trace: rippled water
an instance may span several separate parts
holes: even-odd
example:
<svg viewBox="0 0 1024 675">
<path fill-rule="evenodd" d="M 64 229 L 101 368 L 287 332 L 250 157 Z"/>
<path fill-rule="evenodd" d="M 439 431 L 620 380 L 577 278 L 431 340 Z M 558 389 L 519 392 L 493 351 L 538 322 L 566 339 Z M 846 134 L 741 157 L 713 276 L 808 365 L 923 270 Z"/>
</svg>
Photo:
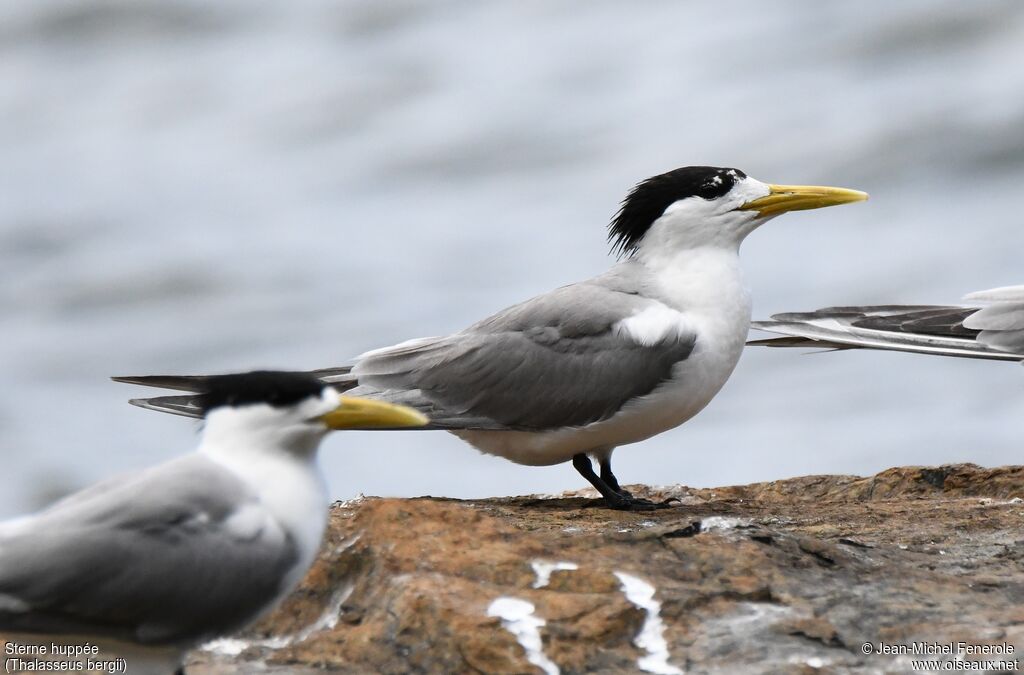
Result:
<svg viewBox="0 0 1024 675">
<path fill-rule="evenodd" d="M 838 184 L 872 192 L 868 204 L 783 217 L 752 236 L 743 250 L 758 316 L 837 303 L 948 302 L 971 290 L 1023 281 L 1021 197 L 1024 173 L 1024 4 L 1012 1 L 827 3 L 411 2 L 206 3 L 189 0 L 37 0 L 0 5 L 0 358 L 0 460 L 6 472 L 0 515 L 10 515 L 112 472 L 148 465 L 188 449 L 196 439 L 193 423 L 130 408 L 123 400 L 139 391 L 107 381 L 111 374 L 326 366 L 378 345 L 449 331 L 530 295 L 600 272 L 609 264 L 603 228 L 625 191 L 640 178 L 688 163 L 736 166 L 765 181 Z M 824 354 L 748 350 L 731 382 L 707 410 L 682 428 L 616 453 L 617 472 L 625 482 L 723 484 L 826 472 L 869 473 L 892 465 L 942 462 L 1019 463 L 1024 371 L 1012 365 L 874 353 Z M 346 434 L 330 438 L 323 453 L 335 494 L 476 496 L 560 490 L 582 486 L 570 467 L 530 468 L 483 456 L 443 433 Z"/>
</svg>

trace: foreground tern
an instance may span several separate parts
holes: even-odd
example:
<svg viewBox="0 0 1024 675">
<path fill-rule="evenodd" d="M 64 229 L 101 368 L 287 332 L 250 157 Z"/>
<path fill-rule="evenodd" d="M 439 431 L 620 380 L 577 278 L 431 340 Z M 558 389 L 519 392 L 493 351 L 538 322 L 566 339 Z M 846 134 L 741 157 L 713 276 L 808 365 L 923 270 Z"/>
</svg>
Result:
<svg viewBox="0 0 1024 675">
<path fill-rule="evenodd" d="M 972 358 L 1018 361 L 1024 360 L 1024 286 L 1009 286 L 971 293 L 963 299 L 971 304 L 965 306 L 899 305 L 832 307 L 804 313 L 775 314 L 770 321 L 754 321 L 751 327 L 788 336 L 753 341 L 748 344 L 775 347 L 804 347 L 837 349 L 866 348 Z"/>
<path fill-rule="evenodd" d="M 326 524 L 329 497 L 315 457 L 321 440 L 330 429 L 419 426 L 427 421 L 419 412 L 387 403 L 344 397 L 309 374 L 265 371 L 207 378 L 196 403 L 205 417 L 205 426 L 197 452 L 141 472 L 108 480 L 61 500 L 40 513 L 0 523 L 0 632 L 9 644 L 56 644 L 103 645 L 93 661 L 125 658 L 128 673 L 180 673 L 184 652 L 194 645 L 244 627 L 274 607 L 299 582 L 315 558 Z"/>
<path fill-rule="evenodd" d="M 738 169 L 696 166 L 677 169 L 642 181 L 629 193 L 609 227 L 609 239 L 622 260 L 601 276 L 560 288 L 507 309 L 452 335 L 417 339 L 363 354 L 349 365 L 313 373 L 351 394 L 403 403 L 429 415 L 432 429 L 448 430 L 484 452 L 527 465 L 550 465 L 570 461 L 613 508 L 654 508 L 621 489 L 609 463 L 614 448 L 646 439 L 683 423 L 706 406 L 728 379 L 743 349 L 751 317 L 751 299 L 743 280 L 737 251 L 746 236 L 773 217 L 788 211 L 820 208 L 867 199 L 864 192 L 828 187 L 771 185 L 755 180 Z M 147 376 L 115 380 L 188 391 L 203 381 L 203 377 Z M 187 395 L 133 401 L 140 406 L 192 416 L 197 411 Z M 590 457 L 598 459 L 600 474 L 595 473 Z"/>
</svg>

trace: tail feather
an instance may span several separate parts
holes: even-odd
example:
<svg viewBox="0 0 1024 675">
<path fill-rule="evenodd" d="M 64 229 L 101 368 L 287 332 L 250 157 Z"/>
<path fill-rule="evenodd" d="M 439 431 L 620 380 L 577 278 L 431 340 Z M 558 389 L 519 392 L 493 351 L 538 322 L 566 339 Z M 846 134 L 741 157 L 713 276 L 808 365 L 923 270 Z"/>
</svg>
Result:
<svg viewBox="0 0 1024 675">
<path fill-rule="evenodd" d="M 117 382 L 179 391 L 196 392 L 202 391 L 209 376 L 168 375 L 151 375 L 149 376 L 112 376 L 112 380 Z"/>
<path fill-rule="evenodd" d="M 991 326 L 975 319 L 988 309 L 979 311 L 979 307 L 888 305 L 884 306 L 830 307 L 810 312 L 777 314 L 769 321 L 752 322 L 752 328 L 780 334 L 786 337 L 750 341 L 750 345 L 778 347 L 803 347 L 840 349 L 861 348 L 889 350 L 970 358 L 1019 361 L 1024 359 L 1024 325 L 1012 331 L 1007 319 L 1008 311 L 999 311 L 1001 330 L 992 331 Z"/>
<path fill-rule="evenodd" d="M 326 384 L 329 384 L 337 390 L 342 393 L 346 392 L 358 386 L 358 378 L 351 373 L 353 366 L 348 365 L 343 366 L 327 368 L 311 371 L 311 374 L 318 378 Z"/>
<path fill-rule="evenodd" d="M 179 391 L 190 392 L 186 395 L 139 398 L 129 399 L 130 404 L 146 409 L 194 418 L 201 418 L 202 414 L 197 398 L 205 389 L 205 384 L 209 377 L 205 375 L 148 375 L 146 376 L 115 376 L 110 378 L 116 382 Z M 343 393 L 357 386 L 358 382 L 350 373 L 352 366 L 340 366 L 310 371 L 311 374 Z"/>
<path fill-rule="evenodd" d="M 193 395 L 184 395 L 182 396 L 167 396 L 147 398 L 136 398 L 128 400 L 130 404 L 146 409 L 193 418 L 203 418 L 202 409 L 195 402 L 197 397 Z"/>
<path fill-rule="evenodd" d="M 413 407 L 431 418 L 431 423 L 414 429 L 422 430 L 505 430 L 505 427 L 487 418 L 448 414 L 435 408 L 414 391 L 376 391 L 371 393 L 363 392 L 358 393 L 369 398 Z M 149 410 L 197 419 L 203 417 L 201 408 L 196 404 L 197 395 L 180 395 L 129 399 L 130 404 Z"/>
<path fill-rule="evenodd" d="M 195 393 L 199 393 L 203 391 L 209 376 L 205 375 L 148 375 L 144 376 L 112 376 L 111 379 L 116 382 L 165 389 Z M 353 377 L 349 377 L 353 367 L 346 365 L 309 371 L 310 374 L 338 388 L 346 389 L 355 386 Z"/>
</svg>

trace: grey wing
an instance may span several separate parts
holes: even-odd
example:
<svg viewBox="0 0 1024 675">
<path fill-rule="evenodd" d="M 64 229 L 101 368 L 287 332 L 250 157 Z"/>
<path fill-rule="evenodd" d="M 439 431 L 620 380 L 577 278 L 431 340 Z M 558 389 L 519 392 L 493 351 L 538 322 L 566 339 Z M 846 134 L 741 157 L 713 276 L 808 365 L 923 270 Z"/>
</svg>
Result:
<svg viewBox="0 0 1024 675">
<path fill-rule="evenodd" d="M 152 644 L 187 644 L 246 624 L 282 591 L 282 581 L 299 557 L 293 540 L 270 518 L 261 518 L 262 508 L 242 483 L 200 456 L 190 456 L 127 478 L 111 481 L 64 500 L 37 515 L 0 524 L 0 630 L 101 635 Z"/>
<path fill-rule="evenodd" d="M 693 332 L 670 334 L 650 345 L 640 344 L 618 329 L 617 323 L 652 305 L 653 301 L 591 281 L 567 286 L 508 309 L 452 336 L 414 341 L 363 355 L 348 374 L 337 375 L 336 381 L 358 385 L 349 393 L 385 398 L 417 407 L 430 416 L 435 428 L 457 428 L 541 430 L 566 426 L 580 426 L 609 418 L 629 400 L 647 394 L 670 377 L 674 366 L 689 356 L 697 338 Z"/>
<path fill-rule="evenodd" d="M 1013 347 L 1013 338 L 1007 338 L 1011 331 L 1004 331 L 996 337 L 977 322 L 978 307 L 888 305 L 884 306 L 831 307 L 804 313 L 775 314 L 770 321 L 754 321 L 752 328 L 784 335 L 788 337 L 750 341 L 749 345 L 781 347 L 810 347 L 839 349 L 866 348 L 973 358 L 1008 360 L 1024 360 L 1021 348 L 1024 336 L 1017 334 L 1017 348 L 1003 349 L 997 342 L 1001 337 L 1006 345 Z"/>
</svg>

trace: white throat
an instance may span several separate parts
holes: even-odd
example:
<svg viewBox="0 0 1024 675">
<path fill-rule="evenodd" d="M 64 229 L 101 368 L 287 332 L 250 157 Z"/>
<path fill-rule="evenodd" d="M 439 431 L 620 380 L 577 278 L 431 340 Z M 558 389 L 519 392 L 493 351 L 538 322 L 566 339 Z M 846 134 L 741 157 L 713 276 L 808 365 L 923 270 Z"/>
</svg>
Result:
<svg viewBox="0 0 1024 675">
<path fill-rule="evenodd" d="M 327 432 L 325 427 L 304 422 L 305 415 L 296 415 L 294 410 L 289 412 L 294 418 L 288 423 L 282 423 L 282 417 L 290 411 L 263 405 L 213 410 L 207 417 L 203 438 L 198 451 L 229 471 L 250 487 L 268 513 L 295 538 L 301 550 L 301 569 L 305 569 L 318 549 L 325 529 L 329 502 L 326 482 L 317 462 L 317 451 L 320 441 Z"/>
<path fill-rule="evenodd" d="M 251 458 L 257 455 L 264 455 L 314 459 L 319 444 L 327 432 L 326 427 L 306 423 L 300 416 L 292 415 L 293 419 L 286 419 L 287 411 L 262 404 L 255 404 L 238 408 L 226 407 L 215 409 L 206 416 L 200 450 L 217 457 L 240 455 Z"/>
<path fill-rule="evenodd" d="M 729 315 L 733 320 L 745 314 L 748 324 L 750 317 L 750 295 L 746 287 L 737 248 L 708 246 L 673 250 L 639 249 L 634 258 L 649 274 L 655 292 L 660 299 L 675 310 L 710 315 Z"/>
</svg>

